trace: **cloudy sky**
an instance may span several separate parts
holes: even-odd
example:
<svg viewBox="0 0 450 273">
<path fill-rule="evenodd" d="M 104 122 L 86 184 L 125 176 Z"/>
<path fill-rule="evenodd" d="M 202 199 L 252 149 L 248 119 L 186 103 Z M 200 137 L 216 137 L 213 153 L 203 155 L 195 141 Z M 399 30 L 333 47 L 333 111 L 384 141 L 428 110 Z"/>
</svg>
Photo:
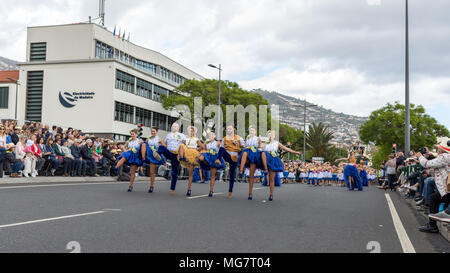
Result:
<svg viewBox="0 0 450 273">
<path fill-rule="evenodd" d="M 335 111 L 364 116 L 390 102 L 399 101 L 404 103 L 404 9 L 405 0 L 159 0 L 107 0 L 106 25 L 111 31 L 116 26 L 131 33 L 132 42 L 158 51 L 185 65 L 206 77 L 217 78 L 217 73 L 206 65 L 211 63 L 223 65 L 225 79 L 238 82 L 246 89 L 260 88 L 306 99 Z M 424 105 L 429 113 L 450 129 L 450 23 L 448 16 L 450 0 L 410 0 L 411 84 L 411 102 Z M 96 16 L 98 12 L 98 3 L 94 0 L 0 0 L 2 11 L 0 30 L 0 56 L 20 61 L 25 61 L 26 26 L 72 23 L 86 21 L 89 15 Z"/>
</svg>

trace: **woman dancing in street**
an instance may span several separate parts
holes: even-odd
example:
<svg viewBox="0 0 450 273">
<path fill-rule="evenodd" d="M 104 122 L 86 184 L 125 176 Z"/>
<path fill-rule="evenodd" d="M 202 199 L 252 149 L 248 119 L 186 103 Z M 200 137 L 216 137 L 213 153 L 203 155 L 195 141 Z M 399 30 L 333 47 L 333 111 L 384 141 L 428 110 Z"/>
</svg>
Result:
<svg viewBox="0 0 450 273">
<path fill-rule="evenodd" d="M 257 150 L 261 147 L 261 140 L 256 135 L 256 130 L 252 125 L 249 129 L 249 135 L 245 142 L 245 148 L 241 154 L 238 160 L 240 163 L 240 173 L 239 175 L 241 178 L 244 173 L 244 167 L 250 168 L 249 175 L 249 189 L 248 200 L 253 200 L 253 187 L 255 179 L 255 173 L 256 169 L 262 165 L 261 158 L 261 151 Z M 268 169 L 265 169 L 267 174 Z"/>
<path fill-rule="evenodd" d="M 199 158 L 200 165 L 202 169 L 210 171 L 210 188 L 209 197 L 213 197 L 216 175 L 217 170 L 225 169 L 225 163 L 223 158 L 219 158 L 220 141 L 219 143 L 216 139 L 216 136 L 214 132 L 209 132 L 209 138 L 206 142 L 206 152 L 201 154 Z"/>
<path fill-rule="evenodd" d="M 166 159 L 162 151 L 161 146 L 166 147 L 166 145 L 163 139 L 159 138 L 158 134 L 159 128 L 154 126 L 151 131 L 151 136 L 143 146 L 142 144 L 141 155 L 145 162 L 150 164 L 150 188 L 148 193 L 153 193 L 154 187 L 156 167 L 162 165 L 166 163 Z"/>
<path fill-rule="evenodd" d="M 131 165 L 130 170 L 131 174 L 130 175 L 130 183 L 129 187 L 128 192 L 132 192 L 137 168 L 143 165 L 143 162 L 141 156 L 141 147 L 143 143 L 138 137 L 138 133 L 136 129 L 135 129 L 130 132 L 131 136 L 130 140 L 126 142 L 125 146 L 127 149 L 127 151 L 123 153 L 118 159 L 118 162 L 116 166 L 117 171 L 123 164 L 127 163 Z"/>
<path fill-rule="evenodd" d="M 198 150 L 199 147 L 204 149 L 204 145 L 195 135 L 197 132 L 197 128 L 190 126 L 188 129 L 189 133 L 189 137 L 186 141 L 186 144 L 181 144 L 180 146 L 179 153 L 180 163 L 183 167 L 188 169 L 189 178 L 188 179 L 188 187 L 186 196 L 192 196 L 191 186 L 192 187 L 194 168 L 200 165 L 198 161 L 200 154 Z"/>
<path fill-rule="evenodd" d="M 274 190 L 275 184 L 275 177 L 277 172 L 281 172 L 284 170 L 284 166 L 279 156 L 278 151 L 281 147 L 281 149 L 291 153 L 301 155 L 301 153 L 288 148 L 282 144 L 275 140 L 275 131 L 271 130 L 273 131 L 269 131 L 269 143 L 264 145 L 264 152 L 261 154 L 263 166 L 269 170 L 270 195 L 269 201 L 273 201 Z"/>
</svg>

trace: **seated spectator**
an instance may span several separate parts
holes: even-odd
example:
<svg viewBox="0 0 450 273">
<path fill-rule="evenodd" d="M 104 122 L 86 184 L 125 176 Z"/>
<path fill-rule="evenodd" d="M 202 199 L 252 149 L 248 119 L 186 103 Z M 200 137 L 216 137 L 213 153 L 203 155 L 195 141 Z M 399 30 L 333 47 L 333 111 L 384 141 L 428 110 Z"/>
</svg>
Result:
<svg viewBox="0 0 450 273">
<path fill-rule="evenodd" d="M 107 144 L 104 144 L 102 151 L 102 155 L 105 160 L 106 165 L 109 170 L 109 173 L 110 175 L 115 174 L 114 165 L 115 167 L 116 162 L 116 158 L 114 154 L 112 152 L 110 144 L 106 143 Z M 109 174 L 104 172 L 104 176 L 106 176 Z M 117 153 L 115 150 L 113 151 L 116 153 Z"/>
<path fill-rule="evenodd" d="M 73 168 L 74 161 L 74 157 L 71 153 L 71 151 L 69 147 L 68 146 L 68 141 L 64 139 L 60 142 L 62 143 L 61 150 L 64 155 L 64 161 L 63 176 L 68 177 L 69 177 Z"/>
<path fill-rule="evenodd" d="M 91 139 L 87 139 L 85 144 L 81 146 L 81 155 L 84 161 L 85 160 L 88 167 L 89 165 L 90 172 L 90 176 L 97 177 L 99 176 L 96 173 L 96 166 L 94 158 L 92 157 L 91 150 L 93 143 Z M 86 176 L 86 168 L 83 173 L 83 176 Z"/>
<path fill-rule="evenodd" d="M 450 220 L 450 215 L 444 212 L 439 214 L 439 208 L 441 203 L 450 204 L 450 188 L 448 178 L 450 171 L 450 139 L 447 138 L 437 145 L 438 151 L 438 157 L 432 160 L 428 160 L 422 153 L 418 153 L 417 156 L 420 160 L 420 164 L 425 168 L 432 169 L 435 175 L 435 181 L 437 192 L 431 194 L 429 202 L 430 210 L 430 214 L 429 223 L 419 228 L 421 232 L 435 233 L 439 232 L 439 230 L 435 220 Z"/>
<path fill-rule="evenodd" d="M 14 143 L 11 143 L 7 145 L 7 149 L 5 155 L 5 160 L 6 172 L 10 173 L 11 178 L 17 178 L 22 176 L 18 173 L 23 171 L 24 166 L 23 159 L 21 160 L 16 158 L 15 150 L 15 146 Z"/>
<path fill-rule="evenodd" d="M 81 140 L 76 140 L 72 146 L 70 147 L 71 153 L 72 154 L 74 158 L 74 162 L 72 170 L 72 176 L 83 176 L 83 170 L 85 174 L 86 170 L 86 161 L 82 158 L 80 146 Z"/>
<path fill-rule="evenodd" d="M 48 167 L 51 167 L 51 176 L 54 176 L 56 171 L 62 163 L 62 162 L 57 156 L 54 149 L 53 150 L 54 142 L 52 138 L 49 138 L 47 141 L 45 148 L 46 148 L 46 153 L 49 153 L 49 156 L 48 156 L 51 163 L 52 164 Z"/>
<path fill-rule="evenodd" d="M 31 135 L 29 140 L 27 140 L 27 147 L 29 146 L 32 152 L 36 159 L 36 170 L 35 174 L 36 176 L 38 175 L 38 171 L 41 171 L 46 161 L 42 152 L 39 147 L 39 146 L 36 141 L 37 139 L 35 135 Z"/>
</svg>

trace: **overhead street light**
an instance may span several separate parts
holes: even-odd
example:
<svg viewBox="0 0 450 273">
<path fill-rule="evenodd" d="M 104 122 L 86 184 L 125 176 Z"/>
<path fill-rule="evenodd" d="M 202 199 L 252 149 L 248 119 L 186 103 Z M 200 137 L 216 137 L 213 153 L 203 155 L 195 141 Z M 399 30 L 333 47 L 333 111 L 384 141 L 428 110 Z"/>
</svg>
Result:
<svg viewBox="0 0 450 273">
<path fill-rule="evenodd" d="M 292 106 L 303 107 L 304 109 L 304 132 L 303 130 L 304 135 L 303 152 L 303 158 L 302 156 L 304 163 L 306 159 L 306 118 L 307 108 L 310 107 L 316 107 L 319 105 L 311 104 L 308 105 L 306 99 L 305 100 L 303 105 L 299 104 L 291 104 Z"/>
<path fill-rule="evenodd" d="M 217 135 L 219 139 L 222 137 L 222 124 L 220 117 L 221 119 L 221 76 L 222 68 L 220 63 L 218 67 L 212 64 L 207 65 L 212 68 L 220 70 L 219 71 L 219 77 L 218 102 L 218 123 L 219 123 L 217 127 Z"/>
</svg>

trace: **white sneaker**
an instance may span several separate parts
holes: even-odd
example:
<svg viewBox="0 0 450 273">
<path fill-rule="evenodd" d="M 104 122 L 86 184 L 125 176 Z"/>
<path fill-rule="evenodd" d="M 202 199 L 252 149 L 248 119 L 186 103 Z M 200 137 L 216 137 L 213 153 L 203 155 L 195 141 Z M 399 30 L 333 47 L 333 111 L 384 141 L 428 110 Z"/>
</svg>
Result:
<svg viewBox="0 0 450 273">
<path fill-rule="evenodd" d="M 36 173 L 35 172 L 30 175 L 34 178 L 36 177 Z"/>
<path fill-rule="evenodd" d="M 23 175 L 24 177 L 29 178 L 29 177 L 28 173 L 23 173 Z"/>
<path fill-rule="evenodd" d="M 34 171 L 35 178 L 37 175 L 38 177 L 38 171 Z"/>
</svg>

